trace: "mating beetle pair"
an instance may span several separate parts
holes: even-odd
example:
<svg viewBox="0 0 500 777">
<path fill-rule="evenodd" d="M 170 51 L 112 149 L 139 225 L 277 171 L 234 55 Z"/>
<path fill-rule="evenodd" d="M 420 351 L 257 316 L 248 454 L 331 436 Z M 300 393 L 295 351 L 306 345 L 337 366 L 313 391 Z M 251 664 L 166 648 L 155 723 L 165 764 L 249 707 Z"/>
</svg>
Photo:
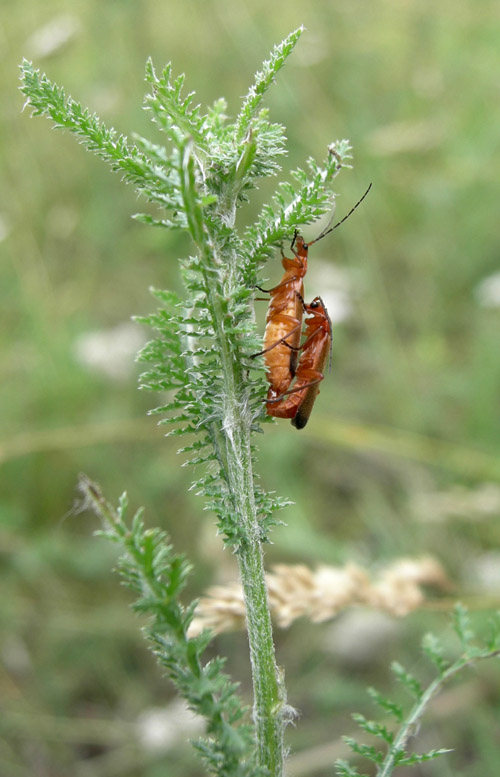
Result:
<svg viewBox="0 0 500 777">
<path fill-rule="evenodd" d="M 268 290 L 257 288 L 270 295 L 264 338 L 264 349 L 254 356 L 264 355 L 269 386 L 266 402 L 267 413 L 275 417 L 290 418 L 293 425 L 298 429 L 304 428 L 308 421 L 315 400 L 319 392 L 319 385 L 324 377 L 322 371 L 331 348 L 332 336 L 331 322 L 321 297 L 316 297 L 309 305 L 304 302 L 304 278 L 307 271 L 308 249 L 343 223 L 366 197 L 371 187 L 371 183 L 366 192 L 346 216 L 332 227 L 327 227 L 316 239 L 306 243 L 296 230 L 291 246 L 294 258 L 286 258 L 282 251 L 282 263 L 285 271 L 281 283 Z M 302 321 L 304 313 L 310 317 L 306 319 L 305 338 L 301 345 Z M 295 378 L 293 388 L 289 387 Z"/>
</svg>

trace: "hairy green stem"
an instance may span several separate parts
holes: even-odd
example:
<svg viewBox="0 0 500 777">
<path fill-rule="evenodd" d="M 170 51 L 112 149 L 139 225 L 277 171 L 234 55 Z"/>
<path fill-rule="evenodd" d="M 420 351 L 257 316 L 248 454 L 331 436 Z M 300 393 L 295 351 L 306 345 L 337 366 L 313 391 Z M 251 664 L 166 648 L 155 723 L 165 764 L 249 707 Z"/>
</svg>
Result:
<svg viewBox="0 0 500 777">
<path fill-rule="evenodd" d="M 268 605 L 260 534 L 253 494 L 253 475 L 251 465 L 249 425 L 237 400 L 237 396 L 233 395 L 228 403 L 226 434 L 231 429 L 227 437 L 226 453 L 232 494 L 247 538 L 241 545 L 238 555 L 239 568 L 245 600 L 254 694 L 254 721 L 256 728 L 260 765 L 268 768 L 271 775 L 278 777 L 282 774 L 283 746 L 283 728 L 278 671 L 276 664 L 270 614 Z"/>
<path fill-rule="evenodd" d="M 205 290 L 220 358 L 220 373 L 222 380 L 222 420 L 209 425 L 211 437 L 227 488 L 239 531 L 238 562 L 245 602 L 254 694 L 253 715 L 257 739 L 258 765 L 269 772 L 270 777 L 281 777 L 283 770 L 283 707 L 278 668 L 276 663 L 261 544 L 262 538 L 256 504 L 251 451 L 251 433 L 252 419 L 248 407 L 247 387 L 243 368 L 225 331 L 227 322 L 225 300 L 231 298 L 237 290 L 238 268 L 238 256 L 232 244 L 220 242 L 216 231 L 210 229 L 198 204 L 196 187 L 195 162 L 200 169 L 203 181 L 206 176 L 201 159 L 193 155 L 193 143 L 189 140 L 185 145 L 182 162 L 181 189 L 191 235 L 200 253 Z M 218 200 L 217 217 L 230 229 L 234 229 L 239 182 L 233 180 L 226 185 Z M 224 269 L 223 276 L 213 273 L 213 266 Z"/>
<path fill-rule="evenodd" d="M 225 476 L 243 537 L 237 556 L 245 603 L 254 695 L 253 716 L 256 729 L 259 766 L 267 768 L 271 777 L 281 777 L 283 770 L 283 692 L 280 686 L 279 671 L 276 664 L 270 612 L 268 605 L 260 530 L 254 496 L 254 483 L 251 450 L 251 419 L 247 407 L 245 382 L 241 365 L 235 361 L 224 332 L 224 312 L 216 285 L 207 272 L 204 279 L 211 291 L 212 319 L 219 346 L 224 387 L 224 408 L 222 430 L 212 436 L 225 470 Z M 232 276 L 237 256 L 227 252 L 223 255 L 215 245 L 215 262 L 229 261 L 228 276 Z M 234 209 L 226 215 L 234 218 Z M 225 293 L 230 294 L 232 289 L 227 288 Z"/>
<path fill-rule="evenodd" d="M 202 270 L 211 313 L 213 327 L 220 354 L 223 391 L 223 405 L 222 424 L 212 425 L 211 435 L 224 476 L 240 530 L 241 539 L 238 550 L 238 562 L 245 602 L 254 695 L 253 715 L 256 731 L 259 766 L 268 770 L 271 777 L 281 777 L 283 770 L 283 720 L 279 673 L 276 663 L 261 544 L 262 538 L 254 496 L 254 484 L 251 449 L 251 415 L 248 410 L 247 389 L 242 366 L 231 347 L 225 332 L 225 313 L 223 297 L 231 297 L 235 290 L 238 256 L 231 246 L 223 246 L 205 229 L 193 221 L 190 231 L 203 258 L 203 265 L 208 268 L 214 265 L 225 268 L 223 288 L 211 272 Z M 234 228 L 236 212 L 237 182 L 227 186 L 218 203 L 218 217 L 230 228 Z M 186 201 L 192 195 L 194 178 L 189 146 L 182 166 L 186 175 L 191 174 L 191 182 L 186 177 L 183 194 Z"/>
<path fill-rule="evenodd" d="M 254 695 L 254 721 L 256 726 L 259 752 L 259 761 L 262 766 L 267 766 L 271 775 L 281 775 L 283 767 L 283 718 L 284 692 L 281 687 L 275 657 L 271 623 L 267 597 L 267 591 L 264 579 L 262 548 L 256 543 L 243 550 L 240 555 L 240 571 L 246 604 L 247 622 L 252 670 Z"/>
</svg>

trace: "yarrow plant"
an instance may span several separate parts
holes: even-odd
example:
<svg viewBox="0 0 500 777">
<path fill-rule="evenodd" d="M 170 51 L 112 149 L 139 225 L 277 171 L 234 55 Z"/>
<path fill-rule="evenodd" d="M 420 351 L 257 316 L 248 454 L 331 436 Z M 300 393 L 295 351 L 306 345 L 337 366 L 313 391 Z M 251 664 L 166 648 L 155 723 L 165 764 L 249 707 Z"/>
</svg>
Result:
<svg viewBox="0 0 500 777">
<path fill-rule="evenodd" d="M 140 321 L 156 329 L 156 337 L 144 347 L 138 358 L 146 365 L 141 387 L 162 393 L 162 404 L 151 411 L 172 427 L 170 434 L 190 436 L 183 450 L 203 474 L 195 480 L 194 487 L 217 517 L 220 535 L 237 557 L 244 601 L 252 670 L 254 703 L 251 716 L 223 669 L 223 658 L 203 662 L 203 653 L 212 636 L 210 630 L 190 631 L 196 604 L 182 605 L 181 596 L 190 568 L 188 560 L 174 551 L 163 532 L 145 528 L 140 510 L 129 525 L 126 520 L 127 500 L 123 495 L 117 510 L 108 503 L 96 485 L 82 475 L 80 486 L 85 499 L 103 520 L 103 535 L 120 546 L 124 553 L 119 570 L 137 597 L 135 609 L 151 616 L 147 634 L 159 661 L 190 707 L 206 719 L 206 735 L 195 743 L 209 771 L 222 777 L 279 777 L 283 771 L 283 730 L 295 712 L 287 705 L 282 673 L 276 665 L 264 570 L 262 548 L 286 500 L 262 490 L 255 478 L 253 436 L 268 419 L 264 414 L 265 380 L 262 366 L 250 357 L 262 348 L 255 327 L 252 300 L 262 266 L 297 226 L 309 224 L 331 209 L 333 180 L 341 169 L 349 166 L 350 146 L 345 139 L 332 144 L 321 166 L 311 159 L 277 187 L 272 204 L 264 206 L 254 224 L 240 234 L 237 229 L 237 213 L 260 178 L 277 175 L 285 148 L 284 127 L 271 123 L 262 98 L 291 53 L 302 32 L 301 27 L 276 46 L 256 77 L 234 122 L 228 119 L 226 101 L 219 99 L 206 111 L 194 103 L 194 93 L 183 93 L 184 76 L 175 77 L 169 64 L 158 74 L 149 60 L 146 69 L 146 107 L 164 140 L 161 144 L 136 135 L 131 140 L 105 125 L 25 60 L 22 65 L 22 89 L 33 115 L 46 115 L 56 126 L 74 133 L 82 144 L 101 157 L 156 208 L 156 214 L 136 214 L 139 221 L 165 229 L 180 229 L 191 235 L 194 253 L 179 263 L 185 292 L 181 298 L 169 291 L 153 290 L 160 308 Z"/>
</svg>

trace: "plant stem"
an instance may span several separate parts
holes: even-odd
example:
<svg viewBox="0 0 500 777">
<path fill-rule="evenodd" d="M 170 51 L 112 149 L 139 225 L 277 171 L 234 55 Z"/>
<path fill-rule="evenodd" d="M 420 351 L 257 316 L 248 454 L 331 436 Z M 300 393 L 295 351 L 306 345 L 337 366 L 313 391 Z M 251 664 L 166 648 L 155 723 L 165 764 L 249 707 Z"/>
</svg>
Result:
<svg viewBox="0 0 500 777">
<path fill-rule="evenodd" d="M 396 737 L 385 758 L 377 777 L 390 777 L 396 765 L 396 758 L 398 753 L 404 750 L 407 741 L 419 720 L 422 716 L 425 709 L 434 695 L 440 691 L 443 683 L 443 678 L 439 677 L 431 683 L 418 701 L 414 706 L 404 723 L 399 730 Z"/>
<path fill-rule="evenodd" d="M 476 655 L 473 660 L 469 656 L 464 656 L 458 659 L 430 684 L 420 698 L 415 704 L 397 734 L 378 772 L 376 777 L 390 777 L 397 764 L 397 754 L 403 751 L 410 736 L 416 729 L 418 723 L 433 697 L 440 692 L 444 684 L 468 665 L 472 665 L 473 661 L 478 661 L 500 655 L 500 650 L 485 651 L 482 655 Z"/>
<path fill-rule="evenodd" d="M 222 430 L 213 428 L 212 437 L 225 478 L 243 537 L 237 555 L 245 603 L 254 695 L 253 716 L 256 731 L 259 766 L 268 770 L 270 777 L 281 777 L 283 770 L 283 717 L 284 691 L 281 686 L 279 669 L 276 664 L 270 612 L 268 604 L 259 521 L 254 496 L 254 482 L 251 449 L 251 418 L 247 407 L 244 371 L 239 361 L 235 360 L 224 332 L 224 312 L 220 293 L 210 273 L 205 273 L 205 281 L 210 294 L 213 325 L 219 345 L 224 386 L 224 408 Z M 238 257 L 235 252 L 222 249 L 216 244 L 211 247 L 213 262 L 227 265 L 227 286 L 224 293 L 230 295 Z M 226 218 L 234 219 L 234 209 L 229 209 Z M 206 252 L 208 247 L 205 243 L 200 249 Z"/>
<path fill-rule="evenodd" d="M 264 578 L 262 551 L 260 545 L 256 544 L 240 554 L 240 571 L 245 598 L 254 694 L 254 722 L 256 726 L 260 765 L 268 767 L 270 775 L 278 777 L 282 774 L 283 760 L 283 720 L 282 709 L 284 701 L 282 695 L 275 658 L 272 628 L 267 598 L 267 591 Z"/>
<path fill-rule="evenodd" d="M 227 480 L 240 525 L 244 530 L 245 539 L 241 544 L 237 555 L 245 603 L 252 673 L 254 699 L 253 714 L 257 740 L 259 765 L 267 768 L 271 777 L 278 777 L 282 774 L 283 748 L 283 728 L 278 669 L 276 664 L 271 620 L 267 597 L 260 529 L 254 497 L 254 488 L 250 439 L 250 419 L 246 410 L 243 378 L 240 368 L 222 346 L 223 369 L 226 383 L 223 441 Z"/>
<path fill-rule="evenodd" d="M 229 436 L 231 443 L 227 448 L 229 479 L 233 486 L 233 496 L 238 506 L 238 514 L 246 530 L 247 541 L 242 543 L 238 555 L 239 567 L 245 601 L 254 695 L 253 717 L 256 728 L 259 764 L 268 768 L 270 775 L 278 777 L 282 774 L 283 748 L 283 728 L 278 669 L 276 665 L 271 620 L 267 597 L 262 550 L 253 493 L 253 476 L 251 463 L 249 430 L 237 401 L 233 407 L 237 420 L 238 434 Z"/>
</svg>

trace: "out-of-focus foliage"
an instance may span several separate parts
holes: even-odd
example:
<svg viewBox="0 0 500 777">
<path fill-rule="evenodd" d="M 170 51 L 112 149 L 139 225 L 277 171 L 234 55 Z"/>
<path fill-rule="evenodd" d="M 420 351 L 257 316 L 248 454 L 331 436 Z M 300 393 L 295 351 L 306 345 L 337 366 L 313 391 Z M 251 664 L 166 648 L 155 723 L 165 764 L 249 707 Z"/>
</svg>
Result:
<svg viewBox="0 0 500 777">
<path fill-rule="evenodd" d="M 93 519 L 71 512 L 77 473 L 83 469 L 98 480 L 112 499 L 126 487 L 134 504 L 147 504 L 149 522 L 167 528 L 175 546 L 197 561 L 190 594 L 199 593 L 207 583 L 234 575 L 231 555 L 221 552 L 211 521 L 187 487 L 190 479 L 170 443 L 144 415 L 151 401 L 137 391 L 133 352 L 141 345 L 128 318 L 151 310 L 148 285 L 177 288 L 176 258 L 190 249 L 180 238 L 132 221 L 129 214 L 146 208 L 105 166 L 41 121 L 28 121 L 18 89 L 18 64 L 25 55 L 119 132 L 149 124 L 141 109 L 144 65 L 149 54 L 157 64 L 172 60 L 207 105 L 224 93 L 232 116 L 256 68 L 276 41 L 303 22 L 307 29 L 277 88 L 265 99 L 273 120 L 286 125 L 290 155 L 283 160 L 285 175 L 311 154 L 320 159 L 332 138 L 350 137 L 355 153 L 354 170 L 339 181 L 338 216 L 345 214 L 372 180 L 371 196 L 343 227 L 311 249 L 308 294 L 323 294 L 334 319 L 334 361 L 306 431 L 298 433 L 287 423 L 268 426 L 260 444 L 263 484 L 297 501 L 283 515 L 289 526 L 276 530 L 268 560 L 381 563 L 398 556 L 432 551 L 442 560 L 472 610 L 497 605 L 500 559 L 498 552 L 500 406 L 499 401 L 500 253 L 496 190 L 500 179 L 498 77 L 499 14 L 495 3 L 450 2 L 327 2 L 224 3 L 80 2 L 75 5 L 23 0 L 5 5 L 1 35 L 2 67 L 0 249 L 2 416 L 0 535 L 2 540 L 0 773 L 11 775 L 197 775 L 180 732 L 169 686 L 161 682 L 127 606 L 128 597 L 110 575 L 110 550 L 92 538 Z M 402 622 L 380 621 L 368 613 L 318 627 L 300 623 L 277 635 L 279 663 L 289 668 L 289 699 L 301 712 L 301 726 L 291 733 L 293 774 L 331 774 L 339 735 L 352 732 L 351 710 L 366 711 L 364 686 L 388 684 L 390 657 L 411 666 L 422 631 L 445 629 L 446 615 L 426 612 Z M 430 726 L 421 728 L 422 750 L 453 746 L 456 752 L 411 774 L 496 777 L 498 771 L 497 720 L 500 685 L 496 666 L 483 666 L 454 696 L 443 696 Z M 243 636 L 223 637 L 218 652 L 230 654 L 230 674 L 248 683 L 247 654 Z M 270 194 L 267 189 L 249 192 L 254 217 Z M 280 276 L 278 259 L 267 266 L 271 283 Z"/>
</svg>

